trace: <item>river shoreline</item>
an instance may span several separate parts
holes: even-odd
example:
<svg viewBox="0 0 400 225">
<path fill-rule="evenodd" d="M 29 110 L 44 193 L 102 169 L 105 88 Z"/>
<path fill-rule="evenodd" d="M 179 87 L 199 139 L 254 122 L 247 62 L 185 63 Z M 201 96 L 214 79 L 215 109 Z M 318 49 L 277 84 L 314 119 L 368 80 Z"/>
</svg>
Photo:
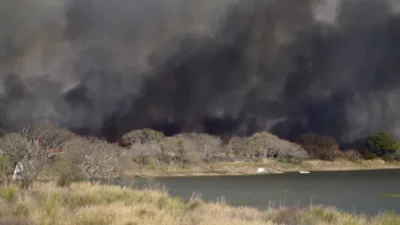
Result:
<svg viewBox="0 0 400 225">
<path fill-rule="evenodd" d="M 302 171 L 315 172 L 337 172 L 356 171 L 379 170 L 395 170 L 400 169 L 400 163 L 390 163 L 379 159 L 377 160 L 361 160 L 357 162 L 354 162 L 342 160 L 329 161 L 315 160 L 308 160 L 297 164 L 289 163 L 281 163 L 274 160 L 265 160 L 262 162 L 243 162 L 241 161 L 200 165 L 188 165 L 184 166 L 180 165 L 159 167 L 142 167 L 132 171 L 127 171 L 124 175 L 136 177 L 185 177 L 208 176 L 246 176 L 266 174 L 276 175 L 284 173 L 290 173 Z M 257 168 L 263 168 L 266 172 L 257 172 Z"/>
</svg>

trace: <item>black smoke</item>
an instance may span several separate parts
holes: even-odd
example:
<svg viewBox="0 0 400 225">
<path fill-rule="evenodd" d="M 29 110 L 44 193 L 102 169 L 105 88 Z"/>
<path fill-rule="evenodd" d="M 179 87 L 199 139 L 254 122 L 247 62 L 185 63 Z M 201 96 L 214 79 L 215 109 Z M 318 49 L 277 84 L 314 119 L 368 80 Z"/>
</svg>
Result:
<svg viewBox="0 0 400 225">
<path fill-rule="evenodd" d="M 374 132 L 385 131 L 400 138 L 400 103 L 398 87 L 400 83 L 400 19 L 399 4 L 394 0 L 314 0 L 296 1 L 292 0 L 244 1 L 213 0 L 194 1 L 172 0 L 129 1 L 125 0 L 108 1 L 104 0 L 55 0 L 51 4 L 47 1 L 5 0 L 0 5 L 4 12 L 0 13 L 0 71 L 2 84 L 0 117 L 2 126 L 9 129 L 16 129 L 42 118 L 51 119 L 64 126 L 82 133 L 104 136 L 112 140 L 131 129 L 152 128 L 171 134 L 182 132 L 205 132 L 224 136 L 247 135 L 259 131 L 270 131 L 283 137 L 291 139 L 304 132 L 314 132 L 336 136 L 342 143 L 350 142 Z M 29 13 L 21 13 L 23 8 L 30 9 Z"/>
</svg>

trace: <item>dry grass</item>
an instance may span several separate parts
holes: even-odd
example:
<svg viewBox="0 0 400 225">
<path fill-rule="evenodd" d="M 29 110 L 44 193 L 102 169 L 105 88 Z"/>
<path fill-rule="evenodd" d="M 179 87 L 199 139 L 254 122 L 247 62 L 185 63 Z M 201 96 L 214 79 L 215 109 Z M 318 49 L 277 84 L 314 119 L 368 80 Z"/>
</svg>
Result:
<svg viewBox="0 0 400 225">
<path fill-rule="evenodd" d="M 309 225 L 326 225 L 330 224 L 341 225 L 385 225 L 400 224 L 400 215 L 384 213 L 372 218 L 340 212 L 336 209 L 317 206 L 306 209 L 294 209 L 290 208 L 272 209 L 263 212 L 255 209 L 244 207 L 233 207 L 223 203 L 205 203 L 196 197 L 186 203 L 180 199 L 168 197 L 167 192 L 147 190 L 138 191 L 125 188 L 94 185 L 86 183 L 77 183 L 67 188 L 61 188 L 52 183 L 42 184 L 35 183 L 32 190 L 21 190 L 15 187 L 0 187 L 0 224 L 82 225 L 144 225 L 149 224 L 156 225 L 160 224 L 165 225 L 226 225 L 265 225 L 272 224 Z"/>
</svg>

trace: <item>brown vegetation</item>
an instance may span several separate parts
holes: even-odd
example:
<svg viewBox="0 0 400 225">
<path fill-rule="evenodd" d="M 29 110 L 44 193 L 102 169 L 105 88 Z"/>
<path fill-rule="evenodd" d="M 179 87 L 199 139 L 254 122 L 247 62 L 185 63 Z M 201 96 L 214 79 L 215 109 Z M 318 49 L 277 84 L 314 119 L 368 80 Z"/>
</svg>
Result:
<svg viewBox="0 0 400 225">
<path fill-rule="evenodd" d="M 330 160 L 334 159 L 335 155 L 335 151 L 337 150 L 339 145 L 336 139 L 332 137 L 328 136 L 325 136 L 314 133 L 308 133 L 301 135 L 296 139 L 296 143 L 297 143 L 305 148 L 305 149 L 311 157 L 326 160 Z"/>
</svg>

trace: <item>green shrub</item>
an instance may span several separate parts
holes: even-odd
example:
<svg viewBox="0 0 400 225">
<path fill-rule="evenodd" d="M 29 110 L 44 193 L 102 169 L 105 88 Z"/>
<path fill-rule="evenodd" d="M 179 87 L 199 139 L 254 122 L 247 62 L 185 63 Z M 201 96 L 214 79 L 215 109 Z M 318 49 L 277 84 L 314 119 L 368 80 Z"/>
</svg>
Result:
<svg viewBox="0 0 400 225">
<path fill-rule="evenodd" d="M 0 171 L 3 172 L 3 171 L 9 173 L 11 170 L 12 172 L 12 167 L 11 162 L 8 156 L 1 156 L 0 154 Z"/>
<path fill-rule="evenodd" d="M 1 187 L 0 188 L 0 197 L 8 202 L 14 202 L 16 199 L 17 195 L 17 191 L 18 191 L 16 187 L 10 186 L 7 187 L 5 186 Z"/>
<path fill-rule="evenodd" d="M 400 148 L 400 143 L 387 134 L 382 132 L 375 135 L 372 135 L 368 136 L 363 147 L 362 146 L 361 152 L 365 158 L 384 157 L 388 158 L 391 155 L 396 154 L 396 153 Z"/>
<path fill-rule="evenodd" d="M 0 183 L 7 183 L 8 181 L 8 176 L 12 174 L 13 173 L 13 169 L 11 161 L 9 157 L 5 156 L 0 156 Z"/>
</svg>

